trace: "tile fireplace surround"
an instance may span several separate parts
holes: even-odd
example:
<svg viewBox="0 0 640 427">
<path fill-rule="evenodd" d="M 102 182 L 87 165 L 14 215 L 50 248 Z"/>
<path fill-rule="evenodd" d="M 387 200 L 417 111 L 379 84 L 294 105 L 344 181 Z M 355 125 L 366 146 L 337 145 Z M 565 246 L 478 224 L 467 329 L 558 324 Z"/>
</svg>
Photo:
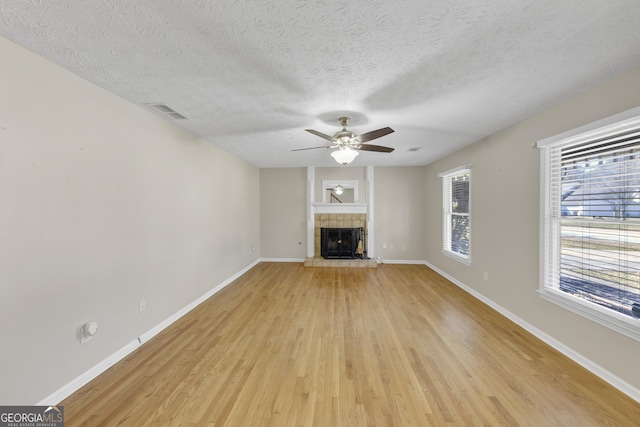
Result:
<svg viewBox="0 0 640 427">
<path fill-rule="evenodd" d="M 361 227 L 365 229 L 365 248 L 367 247 L 366 242 L 367 231 L 366 228 L 366 214 L 328 213 L 323 213 L 319 214 L 315 214 L 314 229 L 314 258 L 308 258 L 305 262 L 305 266 L 324 266 L 359 267 L 367 267 L 374 268 L 378 266 L 375 260 L 348 259 L 340 260 L 328 260 L 321 257 L 321 228 L 356 228 Z"/>
</svg>

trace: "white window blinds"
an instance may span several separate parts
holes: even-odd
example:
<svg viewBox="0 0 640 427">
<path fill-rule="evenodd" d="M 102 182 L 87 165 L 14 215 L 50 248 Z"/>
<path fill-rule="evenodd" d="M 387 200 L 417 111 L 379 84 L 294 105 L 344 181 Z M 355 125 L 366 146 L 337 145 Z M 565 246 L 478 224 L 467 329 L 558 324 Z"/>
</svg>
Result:
<svg viewBox="0 0 640 427">
<path fill-rule="evenodd" d="M 601 131 L 544 146 L 545 208 L 544 231 L 544 255 L 543 282 L 545 287 L 630 317 L 634 315 L 634 303 L 640 308 L 640 126 L 612 127 L 605 132 Z"/>
<path fill-rule="evenodd" d="M 470 185 L 471 173 L 470 168 L 466 167 L 444 173 L 440 175 L 443 179 L 443 252 L 448 255 L 452 255 L 457 258 L 465 262 L 470 262 L 470 228 L 471 224 L 470 209 Z"/>
</svg>

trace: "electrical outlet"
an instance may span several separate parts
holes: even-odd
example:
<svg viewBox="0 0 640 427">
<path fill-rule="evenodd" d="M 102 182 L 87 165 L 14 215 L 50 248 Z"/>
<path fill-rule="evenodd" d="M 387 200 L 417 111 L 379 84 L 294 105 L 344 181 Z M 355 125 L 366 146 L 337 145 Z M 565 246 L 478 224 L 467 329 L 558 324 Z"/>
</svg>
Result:
<svg viewBox="0 0 640 427">
<path fill-rule="evenodd" d="M 139 303 L 138 310 L 139 308 L 139 313 L 143 313 L 146 309 L 146 300 L 141 300 Z"/>
<path fill-rule="evenodd" d="M 489 280 L 488 276 L 488 272 L 484 272 L 483 275 L 483 277 L 484 281 L 488 281 Z"/>
</svg>

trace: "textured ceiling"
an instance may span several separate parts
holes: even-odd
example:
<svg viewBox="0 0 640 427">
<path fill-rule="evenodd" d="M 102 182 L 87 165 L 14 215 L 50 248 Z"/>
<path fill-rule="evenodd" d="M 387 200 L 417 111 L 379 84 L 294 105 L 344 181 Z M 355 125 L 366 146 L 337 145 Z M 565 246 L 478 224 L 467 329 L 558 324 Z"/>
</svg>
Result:
<svg viewBox="0 0 640 427">
<path fill-rule="evenodd" d="M 423 165 L 493 133 L 608 78 L 640 65 L 640 0 L 441 0 L 187 0 L 23 0 L 0 2 L 0 35 L 58 64 L 84 78 L 146 109 L 145 103 L 164 103 L 188 118 L 173 122 L 259 167 L 336 166 L 327 149 L 291 152 L 295 149 L 325 145 L 324 140 L 303 130 L 309 127 L 330 135 L 339 130 L 337 118 L 347 112 L 352 118 L 349 128 L 358 134 L 390 125 L 396 132 L 371 142 L 395 148 L 393 154 L 363 152 L 352 165 Z"/>
</svg>

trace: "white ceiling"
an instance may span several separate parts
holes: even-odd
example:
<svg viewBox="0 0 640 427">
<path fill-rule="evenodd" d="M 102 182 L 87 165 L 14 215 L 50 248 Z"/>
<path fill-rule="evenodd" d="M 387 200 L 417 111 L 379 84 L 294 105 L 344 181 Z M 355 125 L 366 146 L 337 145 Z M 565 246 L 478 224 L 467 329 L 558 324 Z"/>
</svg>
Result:
<svg viewBox="0 0 640 427">
<path fill-rule="evenodd" d="M 370 143 L 396 148 L 393 153 L 362 152 L 352 165 L 424 165 L 493 133 L 581 91 L 640 64 L 640 1 L 634 0 L 262 0 L 23 0 L 0 2 L 0 35 L 29 49 L 96 84 L 146 109 L 145 103 L 164 103 L 188 118 L 175 123 L 259 167 L 336 166 L 327 149 L 291 152 L 295 149 L 326 145 L 324 140 L 303 130 L 308 127 L 330 135 L 339 130 L 337 118 L 345 114 L 353 117 L 349 128 L 358 134 L 390 125 L 396 132 Z"/>
</svg>

